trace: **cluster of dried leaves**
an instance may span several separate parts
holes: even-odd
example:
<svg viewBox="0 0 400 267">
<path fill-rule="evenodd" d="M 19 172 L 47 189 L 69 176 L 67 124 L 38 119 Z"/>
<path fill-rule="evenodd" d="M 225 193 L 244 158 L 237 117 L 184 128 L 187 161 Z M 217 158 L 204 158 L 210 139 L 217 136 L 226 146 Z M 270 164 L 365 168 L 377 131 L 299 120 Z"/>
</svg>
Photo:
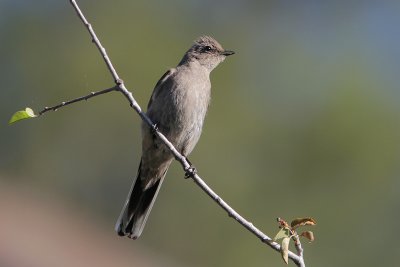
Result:
<svg viewBox="0 0 400 267">
<path fill-rule="evenodd" d="M 282 257 L 286 264 L 288 264 L 288 260 L 289 246 L 290 240 L 292 239 L 296 242 L 298 242 L 299 237 L 303 237 L 307 239 L 311 242 L 314 240 L 314 235 L 312 231 L 304 231 L 299 234 L 295 230 L 302 226 L 312 226 L 316 225 L 316 221 L 312 218 L 307 218 L 297 218 L 291 221 L 290 225 L 284 220 L 280 218 L 277 218 L 279 225 L 280 230 L 273 239 L 275 242 L 282 239 L 281 246 L 281 253 Z"/>
</svg>

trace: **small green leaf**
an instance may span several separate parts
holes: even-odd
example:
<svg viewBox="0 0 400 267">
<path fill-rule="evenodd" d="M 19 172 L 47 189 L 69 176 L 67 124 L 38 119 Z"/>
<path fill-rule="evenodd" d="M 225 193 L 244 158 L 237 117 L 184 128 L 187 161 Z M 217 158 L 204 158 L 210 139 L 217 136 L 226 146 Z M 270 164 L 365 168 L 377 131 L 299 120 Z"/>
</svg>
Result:
<svg viewBox="0 0 400 267">
<path fill-rule="evenodd" d="M 16 114 L 15 112 L 9 121 L 9 124 L 11 124 L 18 121 L 25 119 L 37 117 L 37 115 L 35 115 L 33 110 L 30 108 L 28 107 L 24 109 L 26 110 L 17 111 Z"/>
<path fill-rule="evenodd" d="M 282 257 L 286 264 L 288 264 L 288 259 L 289 247 L 290 237 L 287 237 L 283 238 L 281 246 L 281 253 Z"/>
<path fill-rule="evenodd" d="M 289 229 L 285 228 L 281 228 L 280 230 L 273 239 L 275 241 L 285 238 L 290 237 L 290 233 Z"/>
</svg>

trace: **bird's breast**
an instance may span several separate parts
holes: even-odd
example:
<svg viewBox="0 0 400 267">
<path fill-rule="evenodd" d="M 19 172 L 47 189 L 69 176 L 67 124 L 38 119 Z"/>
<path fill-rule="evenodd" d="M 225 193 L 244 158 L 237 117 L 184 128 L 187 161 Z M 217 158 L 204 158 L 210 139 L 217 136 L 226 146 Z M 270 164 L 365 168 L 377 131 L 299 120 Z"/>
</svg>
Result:
<svg viewBox="0 0 400 267">
<path fill-rule="evenodd" d="M 204 121 L 210 101 L 210 95 L 211 85 L 208 76 L 204 77 L 193 75 L 191 79 L 187 79 L 191 75 L 186 75 L 184 79 L 178 82 L 178 86 L 175 87 L 171 95 L 172 96 L 171 107 L 174 111 L 170 114 L 174 117 L 172 119 L 174 125 L 171 131 L 171 137 L 179 150 L 185 155 L 189 154 L 192 150 L 200 137 Z"/>
<path fill-rule="evenodd" d="M 197 72 L 192 69 L 179 69 L 170 79 L 166 81 L 162 88 L 154 99 L 147 113 L 152 120 L 157 124 L 159 129 L 174 145 L 178 150 L 186 156 L 192 151 L 200 136 L 210 100 L 210 96 L 211 86 L 208 74 L 200 71 Z"/>
</svg>

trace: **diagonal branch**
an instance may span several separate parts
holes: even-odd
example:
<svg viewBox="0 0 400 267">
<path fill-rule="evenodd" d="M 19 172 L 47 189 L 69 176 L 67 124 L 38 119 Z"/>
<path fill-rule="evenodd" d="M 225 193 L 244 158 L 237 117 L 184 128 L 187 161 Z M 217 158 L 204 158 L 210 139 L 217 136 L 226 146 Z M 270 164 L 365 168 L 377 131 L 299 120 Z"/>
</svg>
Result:
<svg viewBox="0 0 400 267">
<path fill-rule="evenodd" d="M 188 177 L 191 177 L 198 186 L 206 193 L 222 208 L 227 212 L 229 216 L 233 218 L 263 242 L 276 251 L 280 251 L 281 248 L 279 244 L 275 242 L 268 236 L 244 218 L 232 208 L 207 185 L 201 178 L 191 167 L 191 165 L 185 157 L 177 151 L 177 150 L 167 138 L 158 130 L 156 126 L 142 110 L 134 98 L 131 92 L 127 90 L 122 79 L 120 79 L 112 63 L 100 41 L 94 31 L 92 26 L 87 20 L 77 4 L 75 0 L 70 0 L 70 2 L 77 13 L 80 19 L 86 27 L 92 39 L 102 56 L 116 84 L 116 88 L 113 90 L 118 90 L 126 97 L 129 102 L 131 107 L 138 113 L 142 120 L 150 126 L 158 137 L 164 142 L 174 156 L 176 160 L 180 162 Z M 305 267 L 303 257 L 289 251 L 289 258 L 298 266 Z"/>
<path fill-rule="evenodd" d="M 104 60 L 110 72 L 113 77 L 115 82 L 117 85 L 121 83 L 120 79 L 112 64 L 112 63 L 107 54 L 105 49 L 101 44 L 91 25 L 86 19 L 75 0 L 70 0 L 70 2 L 77 13 L 78 16 L 86 27 L 90 34 L 92 38 L 92 42 L 96 45 Z"/>
</svg>

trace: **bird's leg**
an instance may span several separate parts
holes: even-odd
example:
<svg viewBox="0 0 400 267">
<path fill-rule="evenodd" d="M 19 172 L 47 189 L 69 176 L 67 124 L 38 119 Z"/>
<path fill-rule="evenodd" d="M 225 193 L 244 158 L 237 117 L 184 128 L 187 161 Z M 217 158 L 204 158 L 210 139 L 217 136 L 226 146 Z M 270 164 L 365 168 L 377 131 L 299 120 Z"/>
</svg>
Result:
<svg viewBox="0 0 400 267">
<path fill-rule="evenodd" d="M 193 178 L 193 177 L 197 172 L 196 168 L 195 167 L 186 156 L 186 159 L 190 166 L 187 168 L 185 168 L 185 177 L 184 177 L 185 179 L 192 178 Z"/>
<path fill-rule="evenodd" d="M 156 142 L 157 138 L 157 132 L 159 131 L 158 124 L 156 123 L 154 123 L 151 127 L 150 129 L 153 142 L 155 147 L 157 148 L 158 146 Z"/>
<path fill-rule="evenodd" d="M 155 136 L 156 134 L 156 132 L 159 131 L 158 124 L 156 123 L 154 123 L 151 128 L 152 131 Z"/>
</svg>

